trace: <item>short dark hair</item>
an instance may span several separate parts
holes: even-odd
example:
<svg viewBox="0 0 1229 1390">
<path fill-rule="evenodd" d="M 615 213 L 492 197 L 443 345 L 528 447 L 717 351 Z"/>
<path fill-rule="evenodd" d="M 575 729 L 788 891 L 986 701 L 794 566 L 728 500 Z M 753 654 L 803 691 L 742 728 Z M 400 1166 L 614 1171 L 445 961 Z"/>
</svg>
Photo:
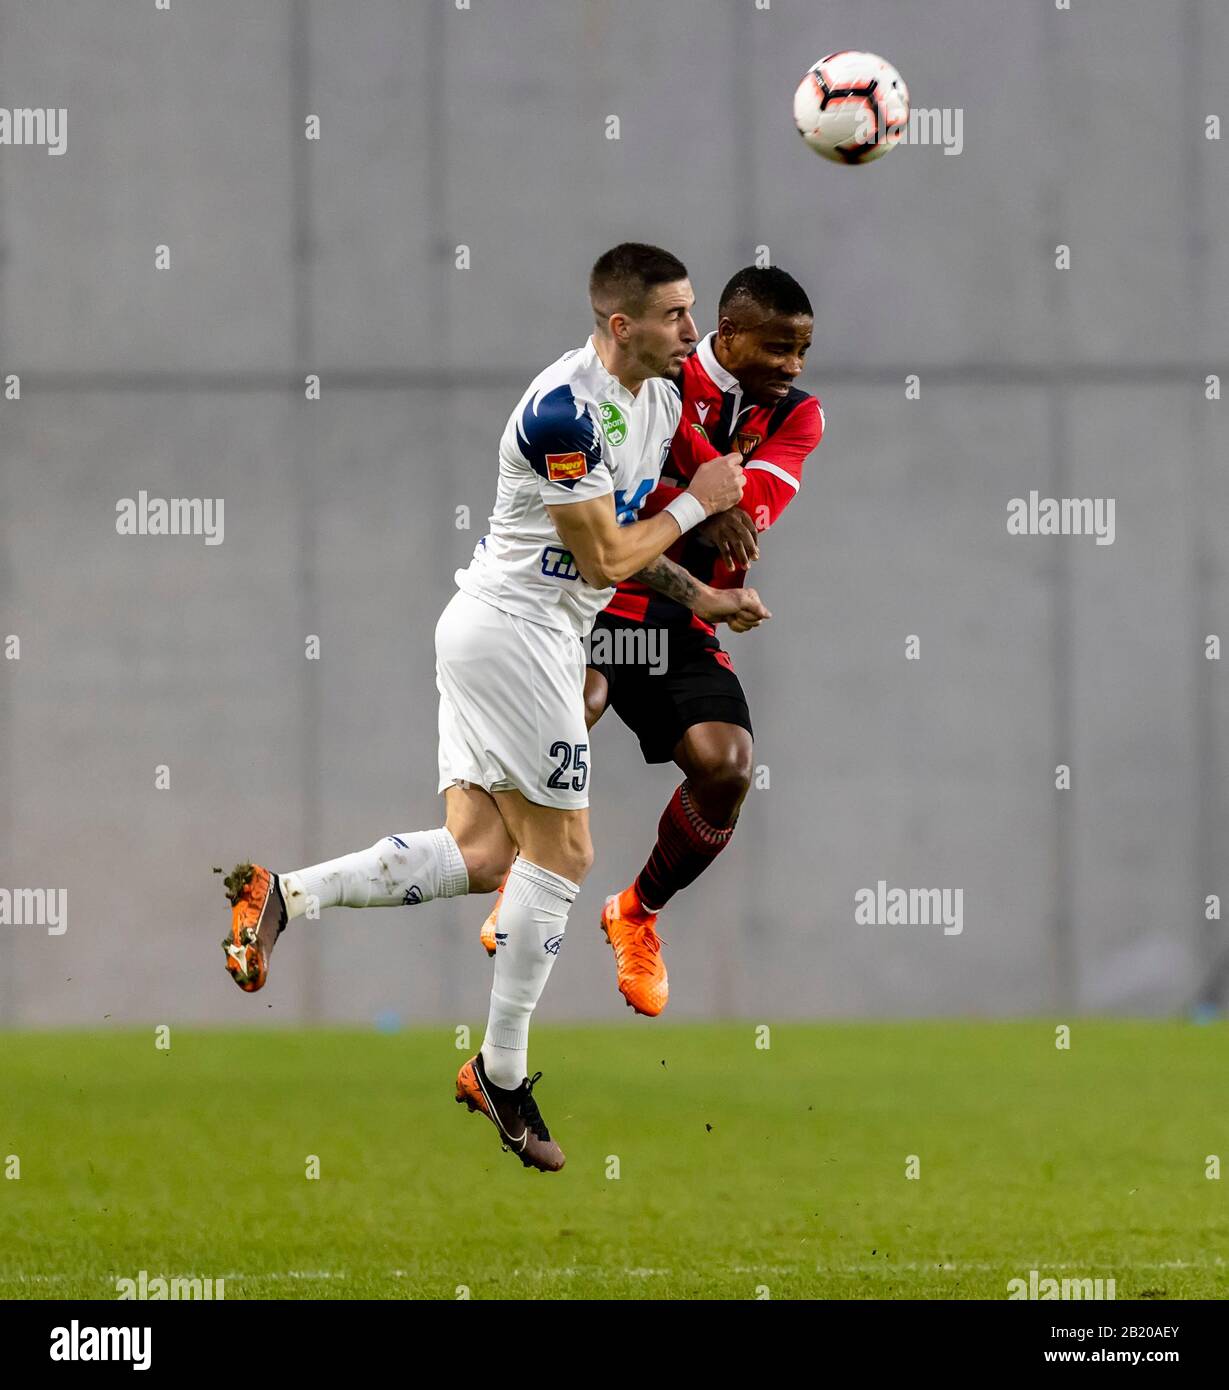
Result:
<svg viewBox="0 0 1229 1390">
<path fill-rule="evenodd" d="M 688 272 L 682 262 L 670 252 L 652 245 L 631 242 L 620 244 L 605 252 L 594 264 L 589 278 L 589 294 L 596 316 L 603 321 L 616 312 L 624 312 L 635 318 L 642 311 L 649 292 L 658 285 L 688 278 Z"/>
<path fill-rule="evenodd" d="M 748 266 L 737 272 L 726 285 L 721 294 L 718 307 L 719 315 L 737 317 L 740 307 L 756 306 L 769 316 L 783 315 L 788 316 L 802 315 L 813 316 L 813 310 L 806 292 L 792 276 L 780 268 Z"/>
</svg>

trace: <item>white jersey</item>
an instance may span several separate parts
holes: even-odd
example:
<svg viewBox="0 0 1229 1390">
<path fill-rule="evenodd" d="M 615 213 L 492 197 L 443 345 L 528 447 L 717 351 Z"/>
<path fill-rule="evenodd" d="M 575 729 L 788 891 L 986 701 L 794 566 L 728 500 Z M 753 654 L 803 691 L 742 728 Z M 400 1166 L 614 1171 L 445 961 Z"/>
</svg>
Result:
<svg viewBox="0 0 1229 1390">
<path fill-rule="evenodd" d="M 498 492 L 488 534 L 479 541 L 469 567 L 455 574 L 459 589 L 510 614 L 584 637 L 616 590 L 592 588 L 583 578 L 553 525 L 546 507 L 574 503 L 613 493 L 617 521 L 629 525 L 658 481 L 682 412 L 679 386 L 664 378 L 648 378 L 635 396 L 605 369 L 591 337 L 584 347 L 567 353 L 537 376 L 510 417 L 500 442 Z"/>
</svg>

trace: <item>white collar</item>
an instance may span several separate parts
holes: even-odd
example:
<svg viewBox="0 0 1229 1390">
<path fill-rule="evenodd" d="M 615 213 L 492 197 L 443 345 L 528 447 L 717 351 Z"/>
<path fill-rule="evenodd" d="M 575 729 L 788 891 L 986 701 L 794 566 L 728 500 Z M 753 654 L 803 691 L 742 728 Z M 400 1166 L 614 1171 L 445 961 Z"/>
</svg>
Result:
<svg viewBox="0 0 1229 1390">
<path fill-rule="evenodd" d="M 618 403 L 631 406 L 639 399 L 607 370 L 597 350 L 594 338 L 591 334 L 586 346 L 591 355 L 592 363 L 602 382 L 605 392 Z"/>
<path fill-rule="evenodd" d="M 716 386 L 724 392 L 741 391 L 738 380 L 722 366 L 717 359 L 712 345 L 716 335 L 713 331 L 698 343 L 695 351 L 700 364 Z"/>
</svg>

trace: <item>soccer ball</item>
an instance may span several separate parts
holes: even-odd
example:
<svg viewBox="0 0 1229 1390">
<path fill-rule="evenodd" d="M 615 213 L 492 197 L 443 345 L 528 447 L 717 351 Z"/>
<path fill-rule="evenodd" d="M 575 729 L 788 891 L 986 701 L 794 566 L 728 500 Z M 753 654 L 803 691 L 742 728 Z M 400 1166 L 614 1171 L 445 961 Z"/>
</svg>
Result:
<svg viewBox="0 0 1229 1390">
<path fill-rule="evenodd" d="M 803 139 L 814 152 L 837 163 L 860 164 L 880 158 L 899 142 L 905 131 L 909 113 L 909 97 L 906 85 L 895 67 L 873 53 L 848 50 L 831 54 L 816 62 L 800 82 L 794 97 L 794 120 Z"/>
</svg>

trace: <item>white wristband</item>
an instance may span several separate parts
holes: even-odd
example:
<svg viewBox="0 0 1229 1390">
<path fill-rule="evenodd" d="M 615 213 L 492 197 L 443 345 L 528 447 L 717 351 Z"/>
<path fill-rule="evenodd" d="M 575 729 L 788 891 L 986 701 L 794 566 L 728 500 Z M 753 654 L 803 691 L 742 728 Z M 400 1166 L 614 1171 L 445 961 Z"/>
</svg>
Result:
<svg viewBox="0 0 1229 1390">
<path fill-rule="evenodd" d="M 703 504 L 692 494 L 684 492 L 670 502 L 663 510 L 671 514 L 684 534 L 707 518 L 707 513 Z"/>
</svg>

